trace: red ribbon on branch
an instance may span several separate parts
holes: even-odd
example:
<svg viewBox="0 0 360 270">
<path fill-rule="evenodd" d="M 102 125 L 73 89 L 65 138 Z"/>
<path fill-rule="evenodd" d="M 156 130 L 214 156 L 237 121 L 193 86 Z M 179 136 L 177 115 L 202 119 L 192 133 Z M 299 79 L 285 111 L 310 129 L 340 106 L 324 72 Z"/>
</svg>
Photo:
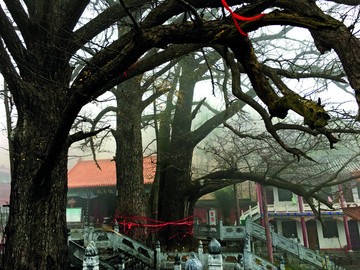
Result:
<svg viewBox="0 0 360 270">
<path fill-rule="evenodd" d="M 242 31 L 242 30 L 239 25 L 237 21 L 238 20 L 248 21 L 257 19 L 265 15 L 266 14 L 262 13 L 256 16 L 252 17 L 247 17 L 241 16 L 237 14 L 234 13 L 228 5 L 225 0 L 221 0 L 222 3 L 225 9 L 229 11 L 232 16 L 232 18 L 236 27 L 241 34 L 245 36 L 248 36 L 248 34 Z"/>
<path fill-rule="evenodd" d="M 136 227 L 140 227 L 147 228 L 146 234 L 152 233 L 162 229 L 167 226 L 171 226 L 176 227 L 178 232 L 174 235 L 170 237 L 170 239 L 176 236 L 181 240 L 187 236 L 193 234 L 193 226 L 194 222 L 193 220 L 193 216 L 180 220 L 176 221 L 168 222 L 160 221 L 151 219 L 147 217 L 139 216 L 130 217 L 128 216 L 123 216 L 117 212 L 115 219 L 119 225 L 123 227 L 123 233 L 126 234 L 132 229 Z"/>
</svg>

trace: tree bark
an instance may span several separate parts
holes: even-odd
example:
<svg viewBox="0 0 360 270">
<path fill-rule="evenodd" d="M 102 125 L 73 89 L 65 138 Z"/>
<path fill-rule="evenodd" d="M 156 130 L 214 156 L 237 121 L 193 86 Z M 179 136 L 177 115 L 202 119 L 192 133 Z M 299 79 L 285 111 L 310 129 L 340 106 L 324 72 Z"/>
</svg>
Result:
<svg viewBox="0 0 360 270">
<path fill-rule="evenodd" d="M 35 269 L 39 270 L 58 269 L 68 269 L 68 262 L 66 217 L 67 171 L 67 154 L 68 148 L 65 137 L 62 142 L 54 140 L 54 134 L 58 129 L 59 120 L 49 108 L 47 116 L 20 113 L 14 137 L 11 141 L 13 149 L 12 169 L 11 198 L 9 222 L 6 228 L 7 239 L 3 264 L 3 270 L 22 269 Z M 58 156 L 47 156 L 51 144 L 60 144 L 61 150 Z M 43 164 L 49 157 L 55 159 L 47 166 Z"/>
<path fill-rule="evenodd" d="M 161 174 L 159 204 L 159 220 L 169 222 L 178 221 L 193 215 L 195 201 L 193 200 L 191 176 L 191 165 L 193 150 L 193 145 L 190 140 L 191 122 L 191 114 L 194 89 L 196 81 L 193 67 L 185 61 L 181 63 L 182 69 L 182 74 L 180 78 L 180 83 L 175 114 L 172 127 L 171 139 L 167 153 L 162 165 L 165 170 Z M 164 228 L 161 234 L 161 239 L 168 249 L 175 249 L 185 245 L 188 246 L 193 242 L 191 235 L 186 235 L 191 231 L 183 231 L 175 226 L 170 225 Z M 180 242 L 184 236 L 187 242 Z"/>
<path fill-rule="evenodd" d="M 229 109 L 218 113 L 195 130 L 191 131 L 192 121 L 195 116 L 192 110 L 193 106 L 193 98 L 195 85 L 207 69 L 198 65 L 194 59 L 188 58 L 181 63 L 182 71 L 179 81 L 179 91 L 177 95 L 177 100 L 171 132 L 167 127 L 162 130 L 158 152 L 160 159 L 158 164 L 159 188 L 159 201 L 158 216 L 160 221 L 173 222 L 193 217 L 195 202 L 199 197 L 201 187 L 192 180 L 191 170 L 194 147 L 200 142 L 216 127 L 220 125 L 223 121 L 236 113 L 244 104 L 236 101 Z M 172 225 L 163 230 L 160 235 L 162 243 L 166 243 L 168 249 L 172 250 L 184 247 L 184 246 L 191 247 L 195 242 L 188 227 L 178 228 Z M 170 117 L 170 113 L 166 116 Z"/>
<path fill-rule="evenodd" d="M 120 85 L 114 92 L 117 98 L 117 120 L 116 129 L 113 133 L 116 143 L 116 154 L 115 158 L 116 164 L 117 188 L 117 201 L 116 214 L 121 217 L 118 221 L 133 222 L 139 222 L 139 220 L 134 220 L 130 218 L 140 216 L 147 217 L 147 203 L 145 193 L 143 175 L 143 164 L 142 141 L 141 133 L 142 93 L 136 89 L 139 85 L 136 81 L 136 77 Z M 128 231 L 128 235 L 138 240 L 144 239 L 144 228 L 133 227 Z M 125 227 L 125 233 L 130 226 Z"/>
</svg>

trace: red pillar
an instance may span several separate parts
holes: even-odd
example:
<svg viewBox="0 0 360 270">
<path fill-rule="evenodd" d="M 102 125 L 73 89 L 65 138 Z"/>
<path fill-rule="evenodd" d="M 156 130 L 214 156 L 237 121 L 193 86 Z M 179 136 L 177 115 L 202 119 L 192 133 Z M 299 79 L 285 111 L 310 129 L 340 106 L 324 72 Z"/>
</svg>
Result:
<svg viewBox="0 0 360 270">
<path fill-rule="evenodd" d="M 344 221 L 345 232 L 347 244 L 347 250 L 352 250 L 352 247 L 351 242 L 349 229 L 347 216 L 345 214 L 343 219 Z M 342 185 L 340 184 L 339 183 L 338 188 L 340 192 L 340 204 L 343 209 L 345 207 L 345 203 L 342 190 Z"/>
<path fill-rule="evenodd" d="M 301 196 L 298 196 L 298 200 L 299 208 L 301 215 L 301 223 L 303 238 L 304 246 L 307 247 L 308 247 L 308 240 L 306 226 L 305 220 L 303 216 L 303 211 L 304 213 L 303 206 L 303 201 Z"/>
<path fill-rule="evenodd" d="M 260 186 L 261 191 L 260 193 L 262 196 L 262 203 L 264 212 L 263 219 L 264 223 L 263 225 L 265 229 L 265 232 L 267 244 L 268 257 L 270 262 L 273 263 L 274 261 L 273 256 L 272 241 L 270 229 L 268 214 L 267 207 L 267 203 L 266 190 L 265 186 Z"/>
<path fill-rule="evenodd" d="M 256 185 L 257 191 L 257 196 L 258 202 L 261 218 L 261 223 L 264 228 L 265 225 L 264 216 L 263 207 L 263 203 L 261 191 L 261 185 L 257 183 Z"/>
</svg>

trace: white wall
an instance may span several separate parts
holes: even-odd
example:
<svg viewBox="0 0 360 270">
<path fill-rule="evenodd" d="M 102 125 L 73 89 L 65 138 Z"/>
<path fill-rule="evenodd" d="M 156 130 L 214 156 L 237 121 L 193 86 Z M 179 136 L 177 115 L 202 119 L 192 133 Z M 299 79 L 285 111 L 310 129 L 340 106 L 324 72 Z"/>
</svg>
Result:
<svg viewBox="0 0 360 270">
<path fill-rule="evenodd" d="M 355 204 L 360 204 L 360 194 L 358 194 L 358 190 L 357 187 L 354 187 L 352 190 L 354 201 Z M 358 186 L 360 183 L 357 183 Z"/>
<path fill-rule="evenodd" d="M 328 238 L 324 238 L 323 235 L 323 229 L 321 223 L 317 220 L 316 220 L 319 242 L 320 249 L 343 249 L 346 244 L 346 237 L 345 232 L 344 225 L 343 221 L 337 220 L 336 220 L 338 232 L 338 237 Z"/>
<path fill-rule="evenodd" d="M 299 207 L 298 203 L 294 203 L 291 201 L 279 201 L 279 199 L 278 188 L 273 187 L 274 199 L 274 208 L 275 212 L 285 212 L 292 211 L 299 212 Z M 298 202 L 298 196 L 294 194 L 293 193 L 293 198 L 295 198 L 297 202 Z"/>
</svg>

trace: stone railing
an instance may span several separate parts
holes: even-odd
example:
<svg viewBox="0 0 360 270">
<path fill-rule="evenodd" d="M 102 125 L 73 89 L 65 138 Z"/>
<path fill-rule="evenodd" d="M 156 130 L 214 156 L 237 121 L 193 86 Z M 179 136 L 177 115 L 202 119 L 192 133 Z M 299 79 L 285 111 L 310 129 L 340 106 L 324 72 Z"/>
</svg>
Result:
<svg viewBox="0 0 360 270">
<path fill-rule="evenodd" d="M 268 204 L 268 211 L 270 214 L 275 213 L 279 213 L 279 215 L 283 214 L 285 215 L 288 213 L 300 213 L 299 205 L 294 203 L 290 201 L 284 202 L 279 202 L 272 204 Z M 243 212 L 242 213 L 240 219 L 244 221 L 247 217 L 251 217 L 254 221 L 255 220 L 261 217 L 260 212 L 259 204 L 253 207 L 249 206 L 249 209 Z M 325 214 L 329 211 L 334 212 L 338 212 L 343 215 L 343 212 L 339 203 L 334 203 L 333 206 L 334 209 L 330 208 L 326 205 L 320 202 L 320 207 Z M 307 212 L 312 213 L 312 210 L 309 204 L 303 202 L 303 212 Z M 346 207 L 354 207 L 359 206 L 359 203 L 351 202 L 346 202 Z M 318 203 L 313 203 L 316 205 Z"/>
<path fill-rule="evenodd" d="M 259 203 L 256 203 L 258 204 L 253 207 L 250 205 L 249 204 L 249 209 L 241 213 L 241 215 L 240 219 L 245 220 L 248 216 L 252 218 L 255 220 L 260 217 L 260 210 Z"/>
<path fill-rule="evenodd" d="M 278 267 L 257 256 L 250 251 L 250 237 L 247 237 L 247 245 L 242 254 L 237 254 L 221 253 L 221 245 L 217 240 L 213 239 L 208 246 L 209 253 L 203 253 L 202 244 L 200 240 L 198 252 L 196 255 L 194 252 L 188 253 L 164 253 L 160 251 L 160 244 L 157 243 L 155 252 L 156 256 L 156 260 L 154 264 L 149 265 L 150 268 L 155 267 L 155 269 L 170 269 L 179 270 L 183 269 L 188 270 L 199 270 L 203 269 L 214 270 L 253 270 L 272 269 L 276 270 L 285 268 L 284 260 L 280 259 L 280 267 Z M 82 262 L 83 270 L 98 269 L 101 264 L 106 269 L 113 269 L 122 270 L 127 268 L 124 261 L 121 256 L 115 266 L 107 266 L 101 263 L 98 254 L 98 250 L 94 241 L 91 241 L 83 252 L 83 260 Z M 226 262 L 229 257 L 233 257 L 231 262 Z"/>
<path fill-rule="evenodd" d="M 222 220 L 220 220 L 218 226 L 212 227 L 205 225 L 201 225 L 197 222 L 195 222 L 194 231 L 195 236 L 201 239 L 208 239 L 215 238 L 221 241 L 244 241 L 247 234 L 262 241 L 266 242 L 265 230 L 264 227 L 252 221 L 251 218 L 247 218 L 244 226 L 223 226 Z M 281 235 L 271 231 L 272 244 L 273 246 L 293 255 L 306 262 L 320 268 L 327 264 L 330 269 L 336 265 L 329 260 L 323 257 L 314 251 L 305 247 L 292 239 L 289 239 Z"/>
<path fill-rule="evenodd" d="M 220 240 L 221 241 L 239 241 L 245 239 L 245 226 L 225 226 L 224 227 L 223 222 L 221 218 L 217 226 L 204 225 L 199 223 L 198 220 L 195 221 L 194 226 L 194 235 L 199 239 L 203 239 L 201 240 L 215 238 Z"/>
<path fill-rule="evenodd" d="M 84 232 L 84 242 L 87 246 L 92 240 L 98 248 L 111 248 L 115 251 L 135 257 L 140 261 L 152 269 L 173 269 L 176 258 L 180 258 L 180 266 L 185 267 L 186 259 L 191 255 L 188 253 L 162 252 L 159 241 L 156 245 L 155 251 L 139 243 L 124 235 L 118 234 L 118 227 L 116 224 L 113 232 L 99 230 L 92 227 L 85 227 Z M 250 237 L 258 239 L 262 241 L 266 241 L 264 228 L 260 225 L 253 222 L 248 218 L 245 223 L 245 226 L 223 226 L 221 220 L 215 231 L 207 226 L 201 226 L 195 222 L 194 231 L 195 236 L 201 231 L 207 230 L 209 235 L 211 234 L 213 238 L 218 239 L 222 241 L 234 239 L 245 241 L 247 248 L 244 248 L 243 253 L 221 253 L 222 260 L 222 265 L 224 269 L 234 269 L 238 257 L 243 259 L 243 267 L 238 269 L 257 269 L 257 267 L 269 266 L 275 269 L 273 265 L 260 257 L 252 253 L 250 246 Z M 271 231 L 272 241 L 273 246 L 293 255 L 306 263 L 311 263 L 314 267 L 322 268 L 326 264 L 328 269 L 342 269 L 328 259 L 321 256 L 317 253 L 301 245 L 300 243 Z M 197 253 L 197 258 L 205 268 L 208 268 L 210 254 L 203 253 L 203 247 L 200 241 Z"/>
</svg>

